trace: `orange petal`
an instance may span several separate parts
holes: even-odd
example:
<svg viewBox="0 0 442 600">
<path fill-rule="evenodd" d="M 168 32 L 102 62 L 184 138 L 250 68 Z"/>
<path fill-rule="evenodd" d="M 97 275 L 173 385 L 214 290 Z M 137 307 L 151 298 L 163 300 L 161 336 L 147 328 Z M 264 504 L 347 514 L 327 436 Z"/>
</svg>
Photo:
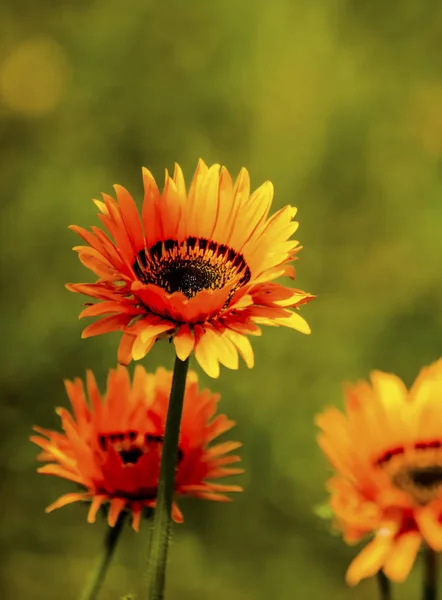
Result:
<svg viewBox="0 0 442 600">
<path fill-rule="evenodd" d="M 144 314 L 146 310 L 137 308 L 133 305 L 116 301 L 104 301 L 92 305 L 87 307 L 80 313 L 79 318 L 100 316 L 104 314 L 113 313 L 122 313 L 134 315 L 140 314 Z"/>
<path fill-rule="evenodd" d="M 175 162 L 174 169 L 173 180 L 175 184 L 178 193 L 182 200 L 186 200 L 185 199 L 187 195 L 185 182 L 182 170 L 180 166 Z"/>
<path fill-rule="evenodd" d="M 76 378 L 73 382 L 65 379 L 65 387 L 73 409 L 76 421 L 79 424 L 88 420 L 90 413 L 86 400 L 83 382 L 80 378 Z"/>
<path fill-rule="evenodd" d="M 108 523 L 110 527 L 114 527 L 119 517 L 127 502 L 125 499 L 119 498 L 113 498 L 111 501 L 110 507 L 108 515 Z"/>
<path fill-rule="evenodd" d="M 207 441 L 211 441 L 217 437 L 228 431 L 237 424 L 236 422 L 227 418 L 226 415 L 217 415 L 212 421 L 206 428 L 206 437 Z"/>
<path fill-rule="evenodd" d="M 242 468 L 214 468 L 209 471 L 207 477 L 211 479 L 214 478 L 226 477 L 234 475 L 243 474 L 246 470 Z M 242 489 L 232 490 L 229 491 L 243 491 L 243 488 L 240 486 L 237 487 Z"/>
<path fill-rule="evenodd" d="M 227 465 L 239 462 L 242 460 L 239 456 L 232 455 L 228 455 L 230 456 L 226 456 L 213 460 L 212 464 L 215 466 L 219 467 L 220 466 Z"/>
<path fill-rule="evenodd" d="M 184 519 L 181 511 L 176 503 L 174 502 L 172 506 L 172 518 L 176 523 L 180 523 L 184 522 Z"/>
<path fill-rule="evenodd" d="M 132 197 L 128 191 L 123 187 L 119 185 L 115 185 L 114 188 L 116 192 L 121 214 L 128 236 L 131 240 L 135 253 L 144 247 L 144 239 L 138 210 Z"/>
<path fill-rule="evenodd" d="M 97 299 L 104 300 L 119 300 L 120 298 L 111 288 L 108 283 L 102 283 L 98 283 L 88 284 L 66 284 L 66 288 L 70 291 L 83 294 Z"/>
<path fill-rule="evenodd" d="M 208 168 L 202 159 L 199 159 L 195 173 L 189 188 L 187 199 L 186 224 L 186 236 L 195 235 L 197 230 L 197 213 L 199 208 L 199 204 L 203 201 L 203 196 L 201 193 L 201 188 L 208 171 Z"/>
<path fill-rule="evenodd" d="M 233 198 L 233 204 L 232 209 L 228 215 L 224 228 L 225 244 L 235 247 L 235 237 L 237 233 L 236 225 L 237 224 L 245 204 L 248 201 L 250 193 L 250 177 L 248 171 L 243 167 L 240 171 L 236 181 L 234 185 L 232 194 Z"/>
<path fill-rule="evenodd" d="M 181 196 L 179 195 L 174 182 L 168 174 L 166 169 L 166 179 L 159 208 L 158 217 L 160 225 L 161 235 L 163 240 L 168 239 L 178 239 L 178 231 L 182 225 L 183 219 L 183 208 L 182 204 L 183 200 Z"/>
<path fill-rule="evenodd" d="M 141 516 L 142 514 L 141 506 L 136 508 L 132 508 L 132 527 L 134 531 L 139 532 Z"/>
<path fill-rule="evenodd" d="M 121 330 L 123 327 L 127 326 L 131 319 L 131 316 L 126 314 L 118 314 L 102 318 L 88 326 L 84 329 L 81 336 L 83 339 L 97 335 L 105 334 L 109 332 Z"/>
<path fill-rule="evenodd" d="M 225 323 L 225 327 L 234 331 L 240 334 L 248 335 L 261 336 L 262 332 L 260 328 L 254 323 L 250 321 L 246 322 L 242 322 L 236 321 L 232 319 L 228 319 Z"/>
<path fill-rule="evenodd" d="M 259 230 L 267 216 L 271 207 L 274 191 L 273 185 L 270 181 L 266 181 L 253 193 L 243 207 L 238 217 L 242 220 L 234 230 L 229 243 L 240 252 L 247 252 L 246 246 L 248 242 L 252 240 L 255 232 Z"/>
<path fill-rule="evenodd" d="M 205 490 L 209 492 L 229 492 L 234 493 L 243 491 L 243 487 L 236 485 L 216 484 L 208 482 L 208 483 L 200 485 L 188 486 L 187 487 L 188 490 L 203 491 Z"/>
<path fill-rule="evenodd" d="M 67 468 L 75 469 L 76 463 L 74 459 L 70 457 L 62 450 L 58 448 L 52 443 L 48 440 L 45 440 L 36 436 L 31 436 L 30 439 L 31 441 L 39 446 L 44 450 L 50 453 L 53 459 L 58 461 L 62 465 L 63 465 Z"/>
<path fill-rule="evenodd" d="M 214 230 L 216 224 L 218 212 L 219 196 L 218 198 L 220 164 L 215 164 L 211 166 L 202 180 L 200 187 L 196 191 L 193 208 L 193 223 L 199 236 L 205 238 L 210 238 Z"/>
<path fill-rule="evenodd" d="M 142 209 L 142 220 L 146 242 L 146 246 L 149 247 L 158 240 L 160 235 L 159 222 L 157 214 L 157 207 L 160 200 L 161 196 L 154 178 L 148 169 L 143 168 L 142 172 L 144 188 L 144 199 Z"/>
<path fill-rule="evenodd" d="M 123 332 L 119 345 L 117 358 L 119 363 L 126 366 L 131 362 L 132 358 L 132 350 L 137 336 L 130 335 L 129 333 Z"/>
<path fill-rule="evenodd" d="M 41 474 L 45 474 L 57 476 L 72 481 L 81 485 L 84 485 L 84 479 L 83 477 L 64 468 L 60 465 L 51 463 L 43 466 L 37 469 L 37 472 Z"/>
<path fill-rule="evenodd" d="M 225 167 L 221 167 L 219 179 L 219 186 L 218 209 L 211 238 L 215 240 L 221 239 L 227 242 L 226 233 L 226 226 L 229 216 L 233 210 L 233 184 L 231 176 Z M 239 207 L 237 207 L 236 212 L 237 212 Z"/>
<path fill-rule="evenodd" d="M 318 435 L 317 440 L 319 446 L 334 468 L 341 472 L 343 475 L 351 478 L 354 477 L 354 472 L 352 468 L 355 464 L 354 457 L 350 450 L 345 443 L 345 442 L 341 445 L 334 443 L 329 438 L 324 435 Z M 356 469 L 358 464 L 356 463 Z"/>
<path fill-rule="evenodd" d="M 232 502 L 232 498 L 222 494 L 211 492 L 193 492 L 192 496 L 206 500 L 216 501 L 225 503 Z"/>
<path fill-rule="evenodd" d="M 207 455 L 211 457 L 211 458 L 220 456 L 228 453 L 241 447 L 243 443 L 239 442 L 227 441 L 210 447 L 207 451 Z"/>
<path fill-rule="evenodd" d="M 69 228 L 76 233 L 88 244 L 93 248 L 100 252 L 103 252 L 103 248 L 102 244 L 99 240 L 96 235 L 81 227 L 74 225 L 69 226 Z"/>
<path fill-rule="evenodd" d="M 97 495 L 92 498 L 92 501 L 89 510 L 87 519 L 88 523 L 93 523 L 95 522 L 97 513 L 99 509 L 103 503 L 106 499 L 106 497 L 102 495 Z"/>
<path fill-rule="evenodd" d="M 52 512 L 54 510 L 62 507 L 66 505 L 80 501 L 86 500 L 90 498 L 89 492 L 84 492 L 82 493 L 69 493 L 62 496 L 56 501 L 47 507 L 45 510 L 46 513 Z"/>
<path fill-rule="evenodd" d="M 106 194 L 102 194 L 109 212 L 109 215 L 98 215 L 99 219 L 107 229 L 115 241 L 115 245 L 118 250 L 119 255 L 125 266 L 125 271 L 129 274 L 133 274 L 132 266 L 134 259 L 134 250 L 132 244 L 125 227 L 117 204 L 114 199 Z"/>
<path fill-rule="evenodd" d="M 93 410 L 95 414 L 100 413 L 102 406 L 101 396 L 93 373 L 89 368 L 86 373 L 87 387 L 88 394 Z"/>
<path fill-rule="evenodd" d="M 120 275 L 107 259 L 106 259 L 93 248 L 85 247 L 76 247 L 73 249 L 79 251 L 78 257 L 80 261 L 85 267 L 89 269 L 100 278 L 111 281 L 121 277 Z"/>
</svg>

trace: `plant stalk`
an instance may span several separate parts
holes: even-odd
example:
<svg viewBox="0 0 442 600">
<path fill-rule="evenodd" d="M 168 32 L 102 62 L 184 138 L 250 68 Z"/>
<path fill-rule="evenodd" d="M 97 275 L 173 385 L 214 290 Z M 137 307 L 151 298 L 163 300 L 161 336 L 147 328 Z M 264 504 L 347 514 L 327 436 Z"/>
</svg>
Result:
<svg viewBox="0 0 442 600">
<path fill-rule="evenodd" d="M 104 541 L 102 553 L 98 560 L 95 568 L 91 574 L 80 598 L 82 600 L 95 600 L 100 590 L 108 569 L 111 560 L 122 531 L 126 515 L 125 513 L 121 513 L 114 527 L 108 527 Z"/>
<path fill-rule="evenodd" d="M 424 551 L 424 575 L 422 600 L 437 600 L 437 556 L 435 551 L 431 548 L 427 546 Z"/>
<path fill-rule="evenodd" d="M 168 549 L 171 533 L 172 518 L 171 517 L 180 428 L 189 358 L 183 361 L 176 357 L 166 423 L 163 446 L 156 504 L 153 520 L 153 525 L 150 546 L 147 578 L 148 586 L 148 600 L 164 600 L 164 594 Z"/>
<path fill-rule="evenodd" d="M 379 588 L 379 596 L 381 600 L 391 600 L 391 585 L 390 581 L 386 576 L 382 570 L 378 570 L 377 577 Z"/>
</svg>

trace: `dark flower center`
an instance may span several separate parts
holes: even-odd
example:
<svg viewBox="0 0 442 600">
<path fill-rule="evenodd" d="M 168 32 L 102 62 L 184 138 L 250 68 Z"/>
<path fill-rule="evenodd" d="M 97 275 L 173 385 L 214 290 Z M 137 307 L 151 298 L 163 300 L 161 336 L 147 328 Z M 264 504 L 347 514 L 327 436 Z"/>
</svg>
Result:
<svg viewBox="0 0 442 600">
<path fill-rule="evenodd" d="M 442 484 L 442 466 L 429 466 L 429 467 L 410 469 L 409 476 L 412 481 L 414 485 L 424 488 L 431 488 Z"/>
<path fill-rule="evenodd" d="M 119 455 L 122 461 L 126 465 L 135 465 L 142 456 L 150 452 L 156 452 L 157 456 L 161 455 L 164 438 L 162 435 L 145 434 L 144 435 L 132 430 L 124 432 L 115 432 L 98 435 L 99 445 L 103 451 L 107 451 L 112 447 Z M 177 463 L 179 464 L 183 457 L 183 452 L 179 447 L 178 452 Z"/>
<path fill-rule="evenodd" d="M 133 265 L 134 270 L 141 283 L 157 285 L 170 293 L 181 291 L 189 300 L 202 290 L 220 289 L 235 279 L 239 279 L 234 291 L 249 281 L 251 276 L 250 270 L 243 256 L 227 246 L 203 238 L 190 237 L 179 243 L 175 240 L 159 241 L 148 249 L 139 252 Z"/>
<path fill-rule="evenodd" d="M 144 454 L 141 448 L 135 447 L 126 450 L 119 450 L 119 454 L 124 464 L 136 464 L 139 458 Z"/>
<path fill-rule="evenodd" d="M 391 448 L 376 460 L 376 465 L 382 468 L 389 476 L 394 485 L 407 493 L 419 504 L 424 505 L 442 496 L 442 444 L 440 439 L 417 442 L 411 447 L 399 446 Z"/>
</svg>

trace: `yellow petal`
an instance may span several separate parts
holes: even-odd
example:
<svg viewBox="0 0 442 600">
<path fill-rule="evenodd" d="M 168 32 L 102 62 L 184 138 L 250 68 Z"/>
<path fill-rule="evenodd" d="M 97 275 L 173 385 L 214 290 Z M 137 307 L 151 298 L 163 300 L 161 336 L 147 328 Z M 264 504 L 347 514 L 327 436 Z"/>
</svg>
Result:
<svg viewBox="0 0 442 600">
<path fill-rule="evenodd" d="M 213 351 L 213 343 L 201 326 L 195 326 L 195 331 L 198 327 L 200 332 L 198 338 L 195 344 L 195 356 L 202 369 L 212 378 L 218 378 L 220 373 L 220 367 L 218 359 Z"/>
<path fill-rule="evenodd" d="M 437 551 L 442 551 L 442 528 L 437 516 L 431 506 L 423 507 L 418 511 L 416 511 L 415 517 L 422 535 L 430 546 Z"/>
<path fill-rule="evenodd" d="M 252 347 L 249 340 L 246 336 L 229 329 L 224 333 L 237 348 L 246 364 L 248 368 L 253 368 L 254 364 L 254 355 Z"/>
<path fill-rule="evenodd" d="M 150 350 L 153 346 L 158 336 L 155 334 L 151 337 L 146 339 L 141 333 L 137 337 L 133 345 L 132 354 L 134 360 L 139 360 L 143 358 Z"/>
<path fill-rule="evenodd" d="M 357 585 L 361 579 L 375 575 L 383 566 L 386 559 L 391 548 L 391 536 L 378 534 L 375 539 L 368 544 L 358 555 L 352 562 L 349 567 L 346 574 L 346 580 L 349 586 Z"/>
<path fill-rule="evenodd" d="M 421 535 L 415 531 L 402 535 L 396 540 L 384 565 L 383 570 L 386 576 L 390 579 L 397 582 L 403 582 L 408 576 L 413 565 L 421 543 Z"/>
<path fill-rule="evenodd" d="M 407 390 L 401 379 L 394 375 L 377 371 L 373 371 L 371 375 L 372 384 L 376 394 L 383 400 L 386 406 L 393 409 L 396 405 L 400 409 L 407 398 L 408 394 Z"/>
<path fill-rule="evenodd" d="M 220 363 L 230 369 L 235 370 L 239 369 L 239 361 L 237 348 L 225 334 L 225 332 L 222 334 L 212 326 L 206 325 L 205 329 L 206 335 L 212 343 L 213 351 Z"/>
<path fill-rule="evenodd" d="M 293 312 L 289 317 L 277 317 L 272 320 L 278 325 L 289 327 L 307 335 L 311 333 L 310 327 L 304 318 L 297 312 Z"/>
<path fill-rule="evenodd" d="M 187 324 L 183 324 L 180 328 L 178 332 L 174 337 L 173 340 L 178 358 L 183 361 L 187 359 L 191 353 L 194 347 L 195 343 L 195 339 L 193 334 Z"/>
</svg>

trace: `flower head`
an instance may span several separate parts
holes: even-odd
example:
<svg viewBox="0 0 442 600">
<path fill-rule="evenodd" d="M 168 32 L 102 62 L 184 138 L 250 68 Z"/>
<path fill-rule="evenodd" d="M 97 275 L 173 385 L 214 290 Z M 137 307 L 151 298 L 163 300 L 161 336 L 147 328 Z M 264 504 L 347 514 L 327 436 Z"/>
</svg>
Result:
<svg viewBox="0 0 442 600">
<path fill-rule="evenodd" d="M 322 432 L 317 440 L 335 469 L 337 474 L 329 482 L 331 505 L 337 525 L 348 543 L 356 542 L 371 533 L 374 537 L 354 560 L 347 571 L 347 581 L 351 586 L 383 569 L 388 578 L 402 582 L 408 575 L 423 540 L 436 551 L 442 550 L 442 359 L 422 371 L 409 391 L 400 379 L 393 375 L 377 372 L 371 373 L 371 384 L 362 382 L 346 388 L 346 412 L 342 413 L 334 407 L 317 416 L 317 423 Z"/>
<path fill-rule="evenodd" d="M 226 168 L 215 164 L 209 168 L 201 160 L 187 192 L 181 168 L 177 164 L 172 178 L 167 173 L 164 188 L 161 194 L 151 173 L 143 168 L 144 196 L 141 220 L 133 198 L 122 186 L 115 186 L 117 201 L 103 193 L 103 201 L 95 201 L 100 211 L 99 218 L 113 239 L 96 226 L 89 231 L 77 226 L 70 227 L 89 245 L 76 247 L 81 262 L 98 276 L 97 282 L 90 284 L 68 284 L 68 289 L 90 296 L 100 301 L 84 309 L 79 317 L 101 317 L 83 330 L 83 338 L 117 330 L 123 332 L 117 357 L 121 365 L 144 357 L 159 337 L 173 338 L 178 357 L 184 361 L 194 350 L 197 361 L 209 376 L 218 377 L 221 363 L 232 369 L 238 368 L 238 351 L 249 367 L 253 366 L 253 352 L 247 335 L 261 335 L 259 324 L 290 327 L 307 334 L 311 330 L 296 309 L 315 297 L 300 290 L 284 287 L 272 281 L 283 275 L 295 276 L 294 268 L 289 264 L 301 248 L 298 242 L 289 239 L 299 226 L 294 220 L 296 209 L 288 205 L 268 219 L 274 188 L 268 181 L 250 195 L 249 173 L 243 168 L 234 184 Z"/>
<path fill-rule="evenodd" d="M 98 389 L 92 371 L 87 371 L 87 385 L 88 403 L 82 380 L 66 381 L 65 385 L 74 413 L 59 407 L 57 412 L 61 419 L 63 433 L 43 429 L 38 427 L 33 428 L 41 435 L 30 437 L 42 450 L 39 459 L 48 463 L 37 470 L 41 473 L 58 476 L 79 484 L 85 490 L 66 494 L 47 508 L 47 512 L 76 501 L 91 501 L 88 522 L 94 522 L 98 509 L 105 503 L 110 503 L 108 514 L 109 525 L 114 526 L 122 510 L 129 510 L 133 516 L 133 529 L 138 530 L 142 511 L 155 506 L 165 425 L 173 373 L 161 368 L 154 374 L 148 374 L 141 365 L 136 366 L 132 384 L 126 368 L 121 366 L 109 372 L 106 394 L 102 397 Z M 211 483 L 207 481 L 243 472 L 228 465 L 239 462 L 239 456 L 229 454 L 240 447 L 241 443 L 229 441 L 209 446 L 214 439 L 236 424 L 224 415 L 215 416 L 219 395 L 198 388 L 196 372 L 188 371 L 179 444 L 178 461 L 175 479 L 175 495 L 187 495 L 209 500 L 230 501 L 226 493 L 241 491 L 240 486 Z M 174 502 L 172 515 L 176 522 L 182 522 L 181 512 Z"/>
</svg>

